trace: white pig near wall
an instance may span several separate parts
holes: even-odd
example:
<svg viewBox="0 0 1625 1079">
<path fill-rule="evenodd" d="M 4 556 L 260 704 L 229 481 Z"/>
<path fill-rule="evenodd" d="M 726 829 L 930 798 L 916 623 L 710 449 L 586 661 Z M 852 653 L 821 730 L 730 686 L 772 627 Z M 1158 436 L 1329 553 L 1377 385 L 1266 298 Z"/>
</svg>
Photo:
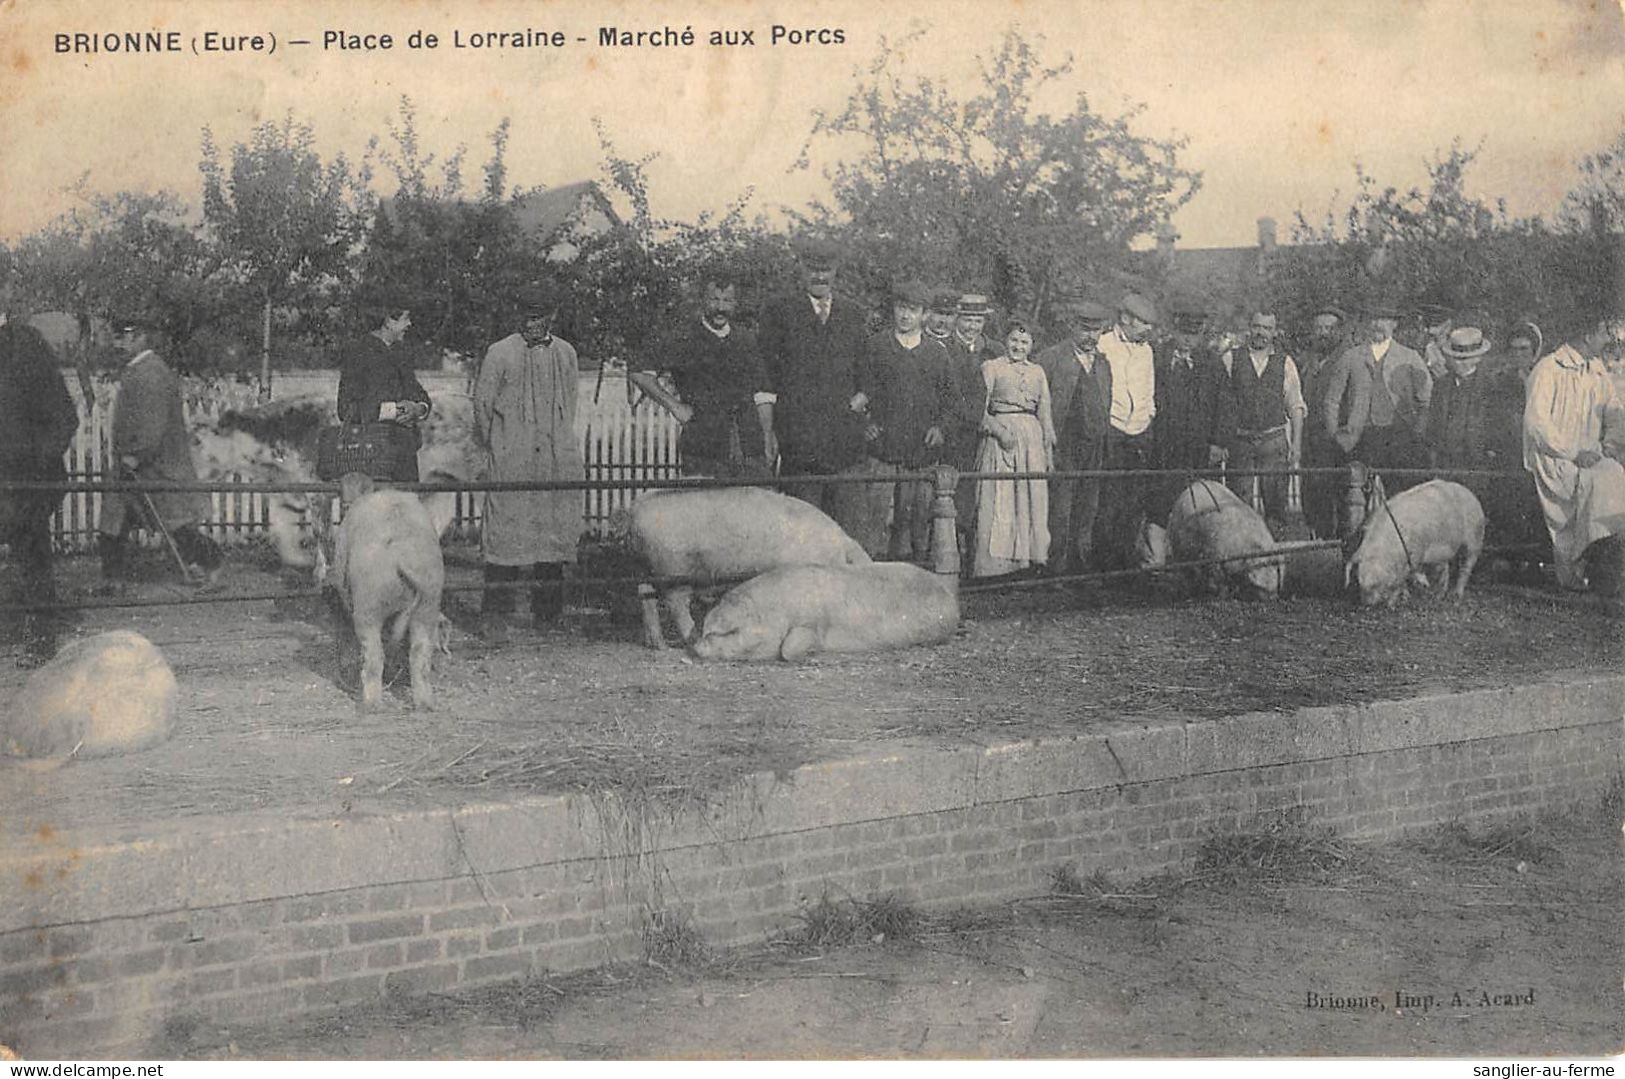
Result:
<svg viewBox="0 0 1625 1079">
<path fill-rule="evenodd" d="M 816 652 L 865 652 L 945 641 L 955 633 L 959 618 L 956 578 L 934 574 L 905 562 L 843 566 L 789 566 L 769 571 L 731 590 L 707 616 L 702 637 L 692 646 L 696 655 L 703 659 L 796 660 Z"/>
<path fill-rule="evenodd" d="M 785 565 L 858 565 L 870 563 L 869 555 L 828 516 L 805 501 L 764 489 L 742 487 L 668 491 L 642 496 L 629 509 L 624 524 L 631 549 L 646 560 L 653 575 L 710 578 L 744 577 Z M 690 607 L 692 588 L 680 585 L 663 590 L 661 600 L 684 642 L 693 639 L 695 626 Z M 644 603 L 645 642 L 654 649 L 665 646 L 652 597 Z"/>
<path fill-rule="evenodd" d="M 1440 592 L 1449 583 L 1453 595 L 1460 598 L 1482 550 L 1486 518 L 1476 495 L 1459 483 L 1433 479 L 1386 500 L 1378 489 L 1369 506 L 1358 546 L 1346 566 L 1345 584 L 1358 583 L 1361 605 L 1396 605 L 1415 576 L 1422 575 Z"/>
<path fill-rule="evenodd" d="M 168 738 L 173 728 L 178 688 L 173 672 L 157 647 L 138 633 L 114 630 L 72 643 L 46 665 L 33 672 L 17 697 L 1 709 L 0 750 L 11 756 L 48 759 L 60 764 L 71 756 L 90 757 L 126 753 L 148 748 Z"/>
</svg>

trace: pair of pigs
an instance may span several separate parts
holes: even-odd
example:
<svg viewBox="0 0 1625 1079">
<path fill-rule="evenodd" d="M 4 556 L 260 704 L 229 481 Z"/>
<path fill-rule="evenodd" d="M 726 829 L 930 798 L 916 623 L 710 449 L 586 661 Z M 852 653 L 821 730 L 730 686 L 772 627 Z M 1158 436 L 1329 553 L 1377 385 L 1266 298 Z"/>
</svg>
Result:
<svg viewBox="0 0 1625 1079">
<path fill-rule="evenodd" d="M 1376 478 L 1365 506 L 1364 522 L 1344 568 L 1344 589 L 1358 586 L 1361 605 L 1395 605 L 1414 583 L 1461 596 L 1483 548 L 1485 517 L 1477 497 L 1461 484 L 1433 479 L 1387 500 Z M 1222 593 L 1234 588 L 1259 596 L 1274 596 L 1282 589 L 1291 543 L 1276 544 L 1262 517 L 1221 482 L 1196 480 L 1179 495 L 1171 510 L 1167 532 L 1169 548 L 1177 561 L 1236 559 L 1193 569 L 1189 572 L 1197 587 Z"/>
</svg>

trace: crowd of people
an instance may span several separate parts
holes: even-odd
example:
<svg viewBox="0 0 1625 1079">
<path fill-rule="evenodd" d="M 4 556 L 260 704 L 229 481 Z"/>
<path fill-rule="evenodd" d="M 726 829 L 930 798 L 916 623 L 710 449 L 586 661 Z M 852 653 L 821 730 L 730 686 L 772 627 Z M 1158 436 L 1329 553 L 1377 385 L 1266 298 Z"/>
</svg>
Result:
<svg viewBox="0 0 1625 1079">
<path fill-rule="evenodd" d="M 702 280 L 699 310 L 652 369 L 627 376 L 677 419 L 683 475 L 782 481 L 783 490 L 821 507 L 874 557 L 931 563 L 930 484 L 901 477 L 942 462 L 965 472 L 1022 474 L 1013 480 L 962 480 L 955 495 L 962 573 L 976 577 L 1130 568 L 1148 522 L 1161 521 L 1192 470 L 1224 467 L 1235 491 L 1258 502 L 1273 534 L 1342 535 L 1342 480 L 1334 474 L 1304 475 L 1295 507 L 1287 476 L 1253 472 L 1364 463 L 1378 469 L 1496 469 L 1503 474 L 1460 477 L 1481 498 L 1495 544 L 1549 544 L 1558 585 L 1585 588 L 1581 553 L 1595 539 L 1625 531 L 1625 412 L 1607 366 L 1625 350 L 1625 313 L 1609 312 L 1550 352 L 1537 325 L 1514 323 L 1497 346 L 1489 319 L 1428 304 L 1407 311 L 1392 299 L 1365 297 L 1353 314 L 1332 297 L 1316 309 L 1296 350 L 1289 347 L 1276 311 L 1258 304 L 1241 325 L 1225 326 L 1193 300 L 1174 298 L 1165 312 L 1132 290 L 1109 306 L 1088 295 L 1062 295 L 1053 304 L 1067 330 L 1063 339 L 1038 350 L 1033 321 L 1011 312 L 995 332 L 987 295 L 903 280 L 891 290 L 890 326 L 871 333 L 867 311 L 835 289 L 839 249 L 812 241 L 800 247 L 801 289 L 766 301 L 754 331 L 734 321 L 740 283 L 719 272 Z M 556 305 L 535 289 L 521 297 L 518 331 L 489 346 L 473 388 L 476 435 L 488 453 L 489 479 L 524 483 L 580 479 L 585 471 L 575 436 L 576 350 L 552 331 Z M 529 590 L 532 626 L 558 618 L 565 565 L 575 559 L 581 526 L 579 493 L 571 491 L 489 491 L 484 498 L 485 633 L 500 640 L 517 620 L 515 593 Z M 57 481 L 78 420 L 49 346 L 22 321 L 0 325 L 0 478 Z M 155 350 L 151 322 L 138 315 L 113 317 L 114 344 L 125 356 L 111 439 L 121 478 L 195 481 L 177 378 Z M 409 309 L 379 306 L 373 330 L 345 348 L 336 411 L 342 423 L 391 429 L 402 450 L 377 480 L 415 482 L 417 430 L 432 404 L 398 345 L 412 322 Z M 162 531 L 183 572 L 211 581 L 223 565 L 220 548 L 199 530 L 208 502 L 199 494 L 128 492 L 103 498 L 99 546 L 105 576 L 124 575 L 126 536 L 138 524 Z M 52 603 L 48 522 L 57 497 L 0 493 L 0 537 L 21 569 L 19 603 Z M 43 612 L 22 620 L 26 663 L 54 652 L 56 622 Z M 1062 478 L 1032 474 L 1097 469 L 1162 471 L 1162 475 Z M 1408 314 L 1421 335 L 1404 342 Z M 1389 492 L 1416 480 L 1393 475 Z"/>
</svg>

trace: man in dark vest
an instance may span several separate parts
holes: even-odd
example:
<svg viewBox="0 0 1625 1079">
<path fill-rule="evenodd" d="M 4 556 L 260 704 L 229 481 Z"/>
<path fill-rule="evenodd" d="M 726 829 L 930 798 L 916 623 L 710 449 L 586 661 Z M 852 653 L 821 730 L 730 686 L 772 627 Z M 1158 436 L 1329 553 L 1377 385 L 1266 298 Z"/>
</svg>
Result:
<svg viewBox="0 0 1625 1079">
<path fill-rule="evenodd" d="M 821 476 L 867 472 L 858 372 L 866 344 L 864 315 L 857 304 L 835 294 L 837 252 L 833 245 L 809 241 L 798 248 L 804 286 L 794 293 L 775 298 L 764 307 L 757 338 L 772 394 L 774 423 L 780 451 L 782 474 Z M 785 492 L 820 507 L 847 530 L 862 525 L 863 485 L 805 482 L 785 483 Z"/>
<path fill-rule="evenodd" d="M 1110 307 L 1081 297 L 1065 297 L 1055 307 L 1070 331 L 1068 339 L 1042 351 L 1034 361 L 1044 369 L 1050 387 L 1052 412 L 1057 431 L 1055 466 L 1057 471 L 1093 470 L 1103 468 L 1111 398 L 1111 368 L 1098 351 L 1099 338 L 1113 318 Z M 1099 510 L 1101 479 L 1053 480 L 1049 485 L 1049 528 L 1051 543 L 1045 569 L 1053 576 L 1093 570 L 1094 530 Z"/>
<path fill-rule="evenodd" d="M 41 333 L 0 308 L 0 480 L 58 482 L 66 479 L 63 457 L 79 425 L 78 415 L 54 356 Z M 11 601 L 20 605 L 50 606 L 56 602 L 51 543 L 50 518 L 62 501 L 61 492 L 0 491 L 0 543 L 9 548 L 16 585 Z M 59 615 L 51 610 L 27 609 L 14 623 L 20 628 L 23 648 L 17 664 L 33 668 L 51 659 L 56 649 Z"/>
<path fill-rule="evenodd" d="M 1226 441 L 1227 462 L 1232 469 L 1295 469 L 1301 459 L 1302 433 L 1306 408 L 1295 363 L 1277 344 L 1277 320 L 1273 311 L 1263 307 L 1252 312 L 1245 347 L 1237 346 L 1222 357 L 1228 384 L 1221 413 L 1220 430 Z M 1276 534 L 1287 518 L 1289 478 L 1283 475 L 1255 477 L 1261 492 L 1265 519 Z M 1229 477 L 1228 484 L 1242 498 L 1250 501 L 1255 478 L 1249 474 Z"/>
<path fill-rule="evenodd" d="M 627 378 L 673 415 L 681 426 L 678 445 L 682 475 L 727 478 L 771 477 L 771 461 L 777 455 L 771 394 L 754 335 L 731 320 L 737 303 L 737 286 L 731 278 L 715 270 L 703 279 L 701 315 L 689 318 L 667 350 L 663 360 L 678 393 L 669 394 L 653 371 L 629 372 Z"/>
</svg>

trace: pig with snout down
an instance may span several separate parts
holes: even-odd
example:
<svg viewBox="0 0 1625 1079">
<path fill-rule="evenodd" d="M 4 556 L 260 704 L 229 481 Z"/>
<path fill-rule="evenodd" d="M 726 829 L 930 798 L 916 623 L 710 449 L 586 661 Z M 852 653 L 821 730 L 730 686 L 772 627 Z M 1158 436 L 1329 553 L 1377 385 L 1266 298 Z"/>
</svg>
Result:
<svg viewBox="0 0 1625 1079">
<path fill-rule="evenodd" d="M 1433 479 L 1386 500 L 1378 487 L 1369 502 L 1358 545 L 1345 568 L 1345 588 L 1357 582 L 1362 606 L 1396 605 L 1416 578 L 1424 578 L 1440 592 L 1448 585 L 1453 596 L 1460 598 L 1483 548 L 1485 515 L 1477 497 L 1460 483 Z"/>
<path fill-rule="evenodd" d="M 1197 479 L 1175 498 L 1167 526 L 1167 543 L 1173 561 L 1191 561 L 1261 555 L 1278 549 L 1263 517 L 1220 481 Z M 1234 587 L 1251 596 L 1275 598 L 1281 589 L 1285 557 L 1257 558 L 1199 567 L 1186 571 L 1194 590 L 1227 596 Z"/>
<path fill-rule="evenodd" d="M 372 709 L 381 702 L 384 655 L 383 624 L 391 619 L 391 646 L 410 636 L 409 668 L 414 706 L 425 710 L 435 707 L 429 673 L 432 654 L 440 639 L 444 565 L 438 534 L 426 508 L 414 493 L 390 489 L 376 490 L 367 476 L 349 473 L 341 482 L 341 502 L 346 508 L 336 541 L 335 556 L 328 578 L 349 613 L 362 651 L 360 711 Z"/>
<path fill-rule="evenodd" d="M 932 573 L 908 563 L 873 563 L 841 566 L 790 565 L 771 570 L 732 589 L 706 617 L 702 636 L 693 644 L 693 652 L 702 659 L 796 660 L 816 652 L 868 652 L 944 641 L 954 634 L 959 620 L 956 577 Z"/>
<path fill-rule="evenodd" d="M 622 522 L 631 549 L 646 561 L 653 575 L 713 578 L 744 577 L 785 565 L 860 565 L 870 563 L 869 555 L 828 516 L 805 501 L 763 489 L 743 487 L 655 492 L 637 499 Z M 660 598 L 684 643 L 692 640 L 696 629 L 691 610 L 692 587 L 663 587 Z M 665 647 L 653 594 L 646 594 L 643 605 L 645 639 L 650 648 Z"/>
</svg>

